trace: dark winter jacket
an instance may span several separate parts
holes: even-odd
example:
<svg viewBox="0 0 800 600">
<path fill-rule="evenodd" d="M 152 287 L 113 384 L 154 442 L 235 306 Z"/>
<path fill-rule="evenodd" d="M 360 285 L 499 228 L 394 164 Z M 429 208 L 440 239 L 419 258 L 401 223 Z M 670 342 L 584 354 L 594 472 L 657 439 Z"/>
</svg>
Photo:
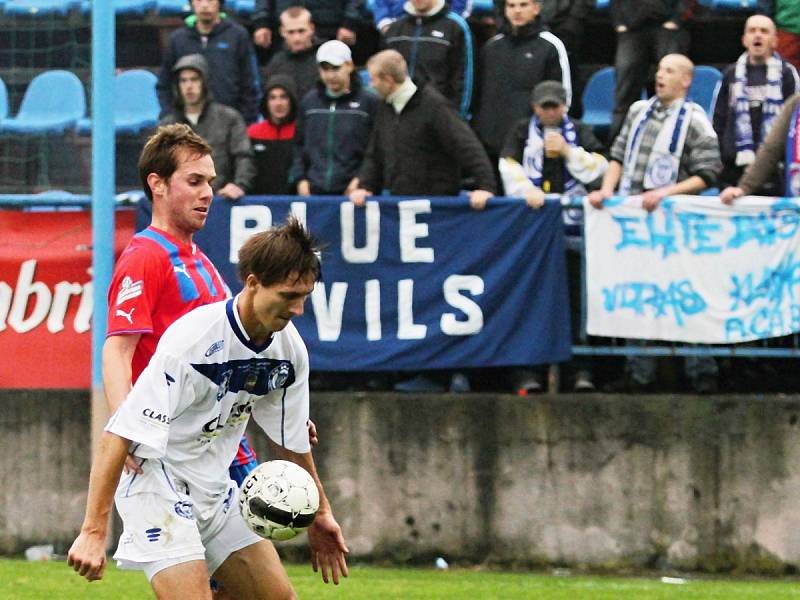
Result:
<svg viewBox="0 0 800 600">
<path fill-rule="evenodd" d="M 251 195 L 290 194 L 289 171 L 292 165 L 297 112 L 298 108 L 292 80 L 284 75 L 274 75 L 268 80 L 264 92 L 262 106 L 263 121 L 250 125 L 247 130 L 253 147 L 257 174 Z M 271 121 L 267 101 L 270 91 L 276 88 L 282 88 L 290 98 L 291 111 L 285 123 L 277 125 Z"/>
<path fill-rule="evenodd" d="M 689 0 L 610 0 L 610 8 L 612 24 L 615 28 L 619 26 L 625 26 L 628 31 L 635 31 L 654 26 L 659 26 L 668 21 L 682 25 L 687 15 Z"/>
<path fill-rule="evenodd" d="M 293 79 L 298 98 L 302 99 L 311 90 L 315 88 L 319 78 L 319 67 L 315 57 L 319 45 L 315 43 L 312 47 L 293 54 L 286 48 L 273 55 L 266 67 L 268 79 L 277 74 L 287 75 Z"/>
<path fill-rule="evenodd" d="M 256 173 L 251 146 L 242 116 L 235 110 L 213 100 L 213 96 L 208 89 L 207 66 L 201 55 L 189 55 L 181 58 L 175 65 L 176 69 L 186 68 L 194 70 L 201 74 L 206 95 L 206 103 L 196 125 L 192 124 L 185 116 L 176 83 L 174 90 L 176 98 L 172 112 L 162 117 L 160 124 L 185 123 L 206 140 L 212 147 L 212 157 L 217 175 L 212 184 L 212 188 L 215 193 L 229 182 L 233 182 L 247 193 L 252 187 Z M 177 70 L 173 76 L 173 81 L 177 81 Z"/>
<path fill-rule="evenodd" d="M 482 48 L 479 63 L 479 96 L 474 111 L 473 126 L 491 154 L 497 156 L 502 147 L 509 129 L 520 119 L 529 115 L 531 90 L 540 82 L 546 80 L 560 81 L 567 91 L 568 103 L 571 95 L 571 81 L 566 51 L 561 41 L 548 31 L 543 30 L 540 22 L 537 18 L 530 24 L 508 33 L 495 36 Z"/>
<path fill-rule="evenodd" d="M 376 194 L 386 190 L 395 195 L 456 196 L 461 190 L 462 174 L 470 178 L 476 188 L 496 193 L 496 184 L 491 164 L 479 140 L 467 124 L 461 120 L 448 101 L 432 85 L 417 89 L 399 116 L 390 104 L 383 102 L 378 107 L 375 126 L 360 174 L 360 186 Z"/>
<path fill-rule="evenodd" d="M 451 11 L 446 4 L 439 11 L 431 15 L 422 17 L 407 14 L 390 25 L 384 36 L 385 45 L 400 52 L 408 63 L 409 76 L 418 84 L 432 83 L 453 105 L 462 118 L 467 118 L 472 97 L 474 64 L 472 36 L 468 26 L 462 17 Z"/>
<path fill-rule="evenodd" d="M 289 7 L 296 6 L 303 6 L 311 13 L 314 24 L 319 27 L 326 29 L 337 28 L 342 26 L 352 30 L 356 29 L 362 17 L 360 10 L 361 0 L 256 0 L 252 21 L 254 28 L 264 27 L 277 30 L 280 14 Z"/>
<path fill-rule="evenodd" d="M 334 99 L 327 96 L 325 87 L 321 82 L 301 100 L 297 129 L 295 137 L 296 143 L 290 178 L 292 185 L 304 179 L 310 182 L 312 195 L 340 195 L 356 175 L 363 159 L 373 126 L 378 99 L 373 93 L 363 90 L 358 76 L 353 75 L 350 93 Z"/>
<path fill-rule="evenodd" d="M 255 122 L 258 114 L 260 82 L 255 55 L 248 30 L 226 17 L 214 27 L 207 37 L 201 36 L 195 27 L 196 19 L 193 15 L 186 19 L 185 26 L 178 29 L 171 34 L 164 58 L 157 88 L 163 116 L 171 110 L 173 105 L 172 86 L 172 72 L 174 64 L 183 56 L 198 53 L 203 55 L 208 62 L 209 72 L 208 78 L 210 89 L 216 101 L 238 110 L 247 123 Z"/>
</svg>

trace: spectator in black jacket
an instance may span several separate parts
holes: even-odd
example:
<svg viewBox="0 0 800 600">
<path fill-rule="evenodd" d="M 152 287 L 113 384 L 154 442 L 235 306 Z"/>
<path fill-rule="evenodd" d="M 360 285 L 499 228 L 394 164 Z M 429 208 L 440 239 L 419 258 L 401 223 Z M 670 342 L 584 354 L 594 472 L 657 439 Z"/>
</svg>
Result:
<svg viewBox="0 0 800 600">
<path fill-rule="evenodd" d="M 337 39 L 351 46 L 356 43 L 356 32 L 361 16 L 360 8 L 361 0 L 256 0 L 255 7 L 252 17 L 254 43 L 259 46 L 267 48 L 273 43 L 273 31 L 278 22 L 276 17 L 292 6 L 301 6 L 306 8 L 310 13 L 316 28 L 317 37 L 322 41 Z"/>
<path fill-rule="evenodd" d="M 297 102 L 293 82 L 288 76 L 279 74 L 270 78 L 267 82 L 261 108 L 264 120 L 249 126 L 247 132 L 252 143 L 257 173 L 255 182 L 250 193 L 257 195 L 282 195 L 291 193 L 289 182 L 289 171 L 292 165 L 297 112 Z"/>
<path fill-rule="evenodd" d="M 668 54 L 688 54 L 688 33 L 683 27 L 690 0 L 610 0 L 611 20 L 617 34 L 617 45 L 615 59 L 616 78 L 615 105 L 610 139 L 614 139 L 619 131 L 630 106 L 641 98 L 641 93 L 647 82 L 649 68 Z"/>
<path fill-rule="evenodd" d="M 280 32 L 284 42 L 284 48 L 272 56 L 266 68 L 268 78 L 277 74 L 284 74 L 290 76 L 294 81 L 297 97 L 301 99 L 305 96 L 307 92 L 314 88 L 319 80 L 318 67 L 316 59 L 316 51 L 319 45 L 315 40 L 315 28 L 310 11 L 302 7 L 294 6 L 285 10 L 280 17 Z"/>
<path fill-rule="evenodd" d="M 385 44 L 388 48 L 397 50 L 405 59 L 410 77 L 418 83 L 432 83 L 444 97 L 448 98 L 464 120 L 468 117 L 472 96 L 474 66 L 472 33 L 462 17 L 451 11 L 445 0 L 409 0 L 404 7 L 407 14 L 390 25 L 384 35 Z"/>
<path fill-rule="evenodd" d="M 183 56 L 173 67 L 173 77 L 175 104 L 172 112 L 162 117 L 160 124 L 185 123 L 210 143 L 213 150 L 212 157 L 217 175 L 211 184 L 214 194 L 236 201 L 250 191 L 255 177 L 255 168 L 251 146 L 244 121 L 237 111 L 213 100 L 208 84 L 208 69 L 206 61 L 201 54 Z"/>
<path fill-rule="evenodd" d="M 191 54 L 202 54 L 208 62 L 208 83 L 212 94 L 216 101 L 234 108 L 240 112 L 246 123 L 257 121 L 259 100 L 260 82 L 254 50 L 247 30 L 220 12 L 224 0 L 192 0 L 193 14 L 186 18 L 184 26 L 171 33 L 166 49 L 157 88 L 163 116 L 171 110 L 173 105 L 172 84 L 173 67 L 179 58 Z"/>
<path fill-rule="evenodd" d="M 495 165 L 508 132 L 518 120 L 528 116 L 530 112 L 529 102 L 532 90 L 540 82 L 546 80 L 560 81 L 566 90 L 568 107 L 571 99 L 570 71 L 566 50 L 560 40 L 550 32 L 543 29 L 538 16 L 542 5 L 536 0 L 507 0 L 505 6 L 507 33 L 498 34 L 483 47 L 480 56 L 480 93 L 473 125 L 488 151 L 491 160 Z"/>
<path fill-rule="evenodd" d="M 462 173 L 474 179 L 476 189 L 469 193 L 472 207 L 481 210 L 497 189 L 491 165 L 482 146 L 473 131 L 461 120 L 447 101 L 433 86 L 417 87 L 409 77 L 405 60 L 396 50 L 385 50 L 372 57 L 367 63 L 371 84 L 384 101 L 378 107 L 375 125 L 359 178 L 360 187 L 349 195 L 355 205 L 364 205 L 367 196 L 387 190 L 394 195 L 452 196 L 460 193 Z"/>
<path fill-rule="evenodd" d="M 373 125 L 378 100 L 375 95 L 362 89 L 360 79 L 354 72 L 351 52 L 348 46 L 337 40 L 331 40 L 321 45 L 316 56 L 319 66 L 321 82 L 302 99 L 297 126 L 295 156 L 290 176 L 290 182 L 295 185 L 299 195 L 340 195 L 349 193 L 358 186 L 357 173 L 365 153 Z"/>
<path fill-rule="evenodd" d="M 777 40 L 775 24 L 768 16 L 754 15 L 747 19 L 742 40 L 746 50 L 736 62 L 725 69 L 715 102 L 713 117 L 713 126 L 719 138 L 723 170 L 719 180 L 719 188 L 737 185 L 746 167 L 752 163 L 758 148 L 769 132 L 785 100 L 800 90 L 800 84 L 795 67 L 774 52 Z M 755 192 L 760 195 L 782 195 L 782 183 L 777 174 L 762 189 Z"/>
</svg>

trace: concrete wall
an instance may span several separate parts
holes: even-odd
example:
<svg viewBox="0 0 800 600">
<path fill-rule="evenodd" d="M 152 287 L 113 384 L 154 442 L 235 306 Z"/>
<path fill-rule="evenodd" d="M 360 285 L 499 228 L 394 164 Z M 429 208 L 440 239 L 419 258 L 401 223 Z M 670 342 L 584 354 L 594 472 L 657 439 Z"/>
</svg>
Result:
<svg viewBox="0 0 800 600">
<path fill-rule="evenodd" d="M 426 562 L 435 555 L 468 562 L 618 566 L 673 566 L 687 569 L 776 571 L 800 565 L 800 397 L 740 398 L 562 396 L 530 399 L 507 396 L 431 396 L 340 394 L 315 394 L 311 412 L 320 429 L 321 443 L 315 458 L 354 557 Z M 68 543 L 81 522 L 88 469 L 88 393 L 4 393 L 0 395 L 0 551 L 19 551 L 28 543 L 52 541 Z M 251 437 L 263 457 L 267 455 L 255 429 Z"/>
</svg>

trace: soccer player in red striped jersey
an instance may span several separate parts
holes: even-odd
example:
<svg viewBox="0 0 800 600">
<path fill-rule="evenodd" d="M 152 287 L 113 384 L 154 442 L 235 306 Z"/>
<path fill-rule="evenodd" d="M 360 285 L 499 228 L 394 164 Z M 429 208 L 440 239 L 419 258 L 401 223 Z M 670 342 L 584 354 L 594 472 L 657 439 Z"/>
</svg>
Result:
<svg viewBox="0 0 800 600">
<path fill-rule="evenodd" d="M 109 311 L 108 332 L 103 351 L 103 377 L 107 401 L 111 412 L 115 411 L 150 360 L 163 333 L 170 324 L 196 307 L 224 299 L 230 292 L 213 264 L 192 241 L 192 236 L 204 226 L 212 199 L 210 183 L 216 172 L 204 169 L 204 157 L 210 157 L 211 147 L 186 125 L 161 127 L 147 142 L 139 161 L 139 171 L 145 193 L 153 203 L 152 220 L 149 227 L 135 235 L 117 261 L 109 290 Z M 231 475 L 238 484 L 257 464 L 255 455 L 244 436 L 237 455 L 231 466 Z M 138 465 L 129 457 L 125 467 L 139 471 Z"/>
</svg>

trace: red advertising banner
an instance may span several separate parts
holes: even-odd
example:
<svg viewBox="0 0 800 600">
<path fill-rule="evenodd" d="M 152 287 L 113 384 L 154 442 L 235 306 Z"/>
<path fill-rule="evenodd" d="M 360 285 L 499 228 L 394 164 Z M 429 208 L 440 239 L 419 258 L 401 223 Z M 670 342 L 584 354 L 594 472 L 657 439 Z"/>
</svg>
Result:
<svg viewBox="0 0 800 600">
<path fill-rule="evenodd" d="M 0 352 L 0 388 L 89 388 L 91 384 L 91 325 L 93 308 L 91 212 L 86 211 L 64 212 L 25 212 L 8 210 L 0 212 Z M 119 254 L 134 232 L 135 212 L 126 210 L 116 212 L 115 257 Z"/>
</svg>

